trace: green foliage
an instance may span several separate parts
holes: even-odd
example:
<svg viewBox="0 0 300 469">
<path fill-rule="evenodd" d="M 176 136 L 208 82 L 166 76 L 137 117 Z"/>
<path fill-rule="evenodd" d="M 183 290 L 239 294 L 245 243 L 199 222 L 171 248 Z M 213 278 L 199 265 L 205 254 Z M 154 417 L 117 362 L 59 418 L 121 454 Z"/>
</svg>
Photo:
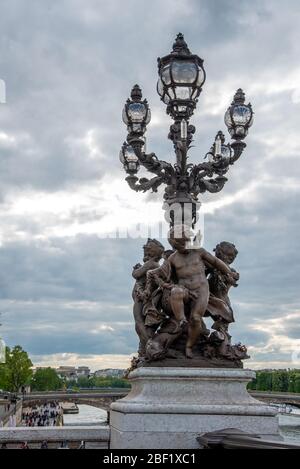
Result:
<svg viewBox="0 0 300 469">
<path fill-rule="evenodd" d="M 94 386 L 97 387 L 102 387 L 121 388 L 129 388 L 129 381 L 123 378 L 105 377 L 96 377 L 98 378 L 94 378 Z"/>
<path fill-rule="evenodd" d="M 267 371 L 263 371 L 257 374 L 257 385 L 256 389 L 260 391 L 267 391 L 271 389 L 272 389 L 272 383 L 273 375 Z"/>
<path fill-rule="evenodd" d="M 288 388 L 288 392 L 292 392 L 291 393 L 295 392 L 295 375 L 294 373 L 290 375 L 289 378 Z"/>
<path fill-rule="evenodd" d="M 27 353 L 23 350 L 21 346 L 17 345 L 11 351 L 9 347 L 6 347 L 6 363 L 0 365 L 0 389 L 12 392 L 17 392 L 20 390 L 21 386 L 29 384 L 30 380 L 32 376 L 32 369 L 31 369 L 33 365 Z"/>
<path fill-rule="evenodd" d="M 289 383 L 289 379 L 288 372 L 284 370 L 285 371 L 279 371 L 273 372 L 273 377 L 272 381 L 273 381 L 272 385 L 272 389 L 273 391 L 282 392 L 286 392 L 288 391 Z"/>
<path fill-rule="evenodd" d="M 66 385 L 67 389 L 72 389 L 76 387 L 77 387 L 77 381 L 72 379 L 73 380 L 70 380 L 66 381 Z"/>
<path fill-rule="evenodd" d="M 248 384 L 248 389 L 251 390 L 266 391 L 300 393 L 300 370 L 264 370 L 256 372 L 256 379 L 252 380 L 252 382 Z"/>
<path fill-rule="evenodd" d="M 77 387 L 80 388 L 128 388 L 130 387 L 129 383 L 126 379 L 110 377 L 93 377 L 89 378 L 85 377 L 80 377 L 77 381 L 73 380 L 68 381 L 67 385 L 69 389 L 73 389 Z"/>
<path fill-rule="evenodd" d="M 84 376 L 77 378 L 77 387 L 82 388 L 90 388 L 91 386 L 90 381 L 91 381 L 88 377 Z"/>
<path fill-rule="evenodd" d="M 300 372 L 298 373 L 296 373 L 294 379 L 294 392 L 299 393 L 300 393 Z"/>
<path fill-rule="evenodd" d="M 257 379 L 255 378 L 253 379 L 252 380 L 252 381 L 248 383 L 247 389 L 250 390 L 256 390 L 257 388 Z"/>
<path fill-rule="evenodd" d="M 37 370 L 31 380 L 31 386 L 32 390 L 41 391 L 53 391 L 58 390 L 62 388 L 64 383 L 59 377 L 56 371 L 52 368 L 48 367 L 49 368 L 39 369 Z"/>
</svg>

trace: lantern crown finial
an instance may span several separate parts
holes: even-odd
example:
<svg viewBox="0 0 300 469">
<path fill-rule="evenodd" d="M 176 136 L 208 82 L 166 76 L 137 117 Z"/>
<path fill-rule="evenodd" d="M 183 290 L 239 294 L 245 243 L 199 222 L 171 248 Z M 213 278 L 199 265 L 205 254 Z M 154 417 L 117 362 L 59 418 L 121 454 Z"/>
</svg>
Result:
<svg viewBox="0 0 300 469">
<path fill-rule="evenodd" d="M 191 53 L 184 39 L 184 35 L 182 33 L 178 33 L 176 37 L 175 41 L 173 45 L 173 53 L 179 54 L 183 54 L 190 55 Z"/>
<path fill-rule="evenodd" d="M 241 88 L 239 88 L 236 92 L 234 96 L 232 104 L 244 104 L 245 102 L 245 94 Z"/>
<path fill-rule="evenodd" d="M 142 91 L 139 85 L 137 84 L 135 84 L 132 89 L 131 93 L 131 97 L 133 101 L 140 101 L 142 98 Z"/>
</svg>

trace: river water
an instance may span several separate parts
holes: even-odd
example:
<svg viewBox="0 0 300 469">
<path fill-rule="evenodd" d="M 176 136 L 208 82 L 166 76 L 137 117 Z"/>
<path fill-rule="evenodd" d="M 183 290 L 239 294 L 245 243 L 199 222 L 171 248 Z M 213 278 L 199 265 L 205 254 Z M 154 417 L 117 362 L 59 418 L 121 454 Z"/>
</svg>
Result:
<svg viewBox="0 0 300 469">
<path fill-rule="evenodd" d="M 64 417 L 64 426 L 81 425 L 103 425 L 107 420 L 107 412 L 101 409 L 88 405 L 82 404 L 78 405 L 79 410 L 79 414 L 64 414 L 63 419 Z"/>
<path fill-rule="evenodd" d="M 79 425 L 105 425 L 107 418 L 107 412 L 101 409 L 87 405 L 78 405 L 79 410 L 79 414 L 64 414 L 64 426 Z M 296 442 L 300 444 L 300 409 L 294 408 L 292 414 L 280 415 L 279 418 L 280 428 L 282 435 L 287 441 Z"/>
</svg>

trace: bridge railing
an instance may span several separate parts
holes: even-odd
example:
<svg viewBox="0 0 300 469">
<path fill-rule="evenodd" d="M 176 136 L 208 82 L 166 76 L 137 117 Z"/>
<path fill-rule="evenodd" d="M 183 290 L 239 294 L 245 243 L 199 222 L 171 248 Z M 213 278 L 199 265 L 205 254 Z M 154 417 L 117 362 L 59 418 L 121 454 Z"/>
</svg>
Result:
<svg viewBox="0 0 300 469">
<path fill-rule="evenodd" d="M 95 392 L 94 393 L 90 392 L 57 393 L 41 393 L 43 392 L 37 393 L 31 393 L 24 395 L 23 399 L 24 401 L 41 400 L 55 400 L 70 399 L 99 398 L 120 398 L 124 397 L 129 393 L 124 391 L 118 392 L 105 392 L 101 393 Z"/>
<path fill-rule="evenodd" d="M 42 442 L 46 441 L 49 449 L 59 448 L 65 441 L 70 449 L 78 448 L 81 442 L 84 441 L 87 449 L 107 449 L 109 445 L 110 431 L 108 426 L 67 426 L 63 427 L 14 427 L 0 428 L 0 448 L 4 443 L 8 449 L 13 448 L 20 448 L 22 443 L 27 442 L 28 446 L 33 449 L 40 448 Z"/>
<path fill-rule="evenodd" d="M 10 417 L 14 417 L 17 421 L 16 423 L 18 426 L 18 424 L 21 419 L 22 406 L 22 402 L 18 400 L 18 402 L 14 404 L 10 404 L 10 410 L 9 410 L 2 415 L 0 417 L 0 429 L 2 426 L 4 427 L 8 425 L 10 420 Z"/>
</svg>

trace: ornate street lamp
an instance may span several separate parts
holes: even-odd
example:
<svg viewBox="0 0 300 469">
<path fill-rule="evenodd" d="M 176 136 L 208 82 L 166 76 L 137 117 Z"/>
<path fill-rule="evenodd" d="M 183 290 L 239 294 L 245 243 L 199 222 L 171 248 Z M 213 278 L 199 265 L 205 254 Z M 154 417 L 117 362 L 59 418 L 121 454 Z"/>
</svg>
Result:
<svg viewBox="0 0 300 469">
<path fill-rule="evenodd" d="M 162 100 L 167 106 L 166 111 L 172 118 L 174 122 L 170 127 L 168 138 L 173 142 L 176 158 L 175 164 L 159 160 L 154 153 L 147 154 L 145 150 L 145 134 L 147 125 L 150 121 L 151 115 L 147 100 L 142 98 L 142 92 L 139 86 L 135 85 L 131 92 L 131 98 L 127 100 L 123 110 L 123 120 L 127 127 L 127 141 L 123 145 L 120 155 L 120 159 L 127 174 L 126 180 L 131 188 L 136 191 L 156 190 L 163 182 L 166 186 L 164 197 L 164 207 L 171 225 L 184 223 L 193 227 L 197 219 L 197 211 L 200 205 L 198 195 L 207 191 L 212 193 L 221 191 L 227 180 L 225 176 L 230 166 L 239 159 L 246 145 L 243 141 L 253 121 L 253 112 L 250 104 L 245 105 L 245 95 L 241 88 L 237 90 L 232 103 L 225 114 L 225 123 L 233 141 L 226 144 L 224 134 L 219 130 L 211 149 L 207 154 L 208 160 L 197 164 L 188 164 L 188 153 L 196 128 L 188 122 L 195 109 L 206 77 L 202 59 L 196 55 L 191 53 L 181 32 L 174 42 L 172 52 L 164 57 L 158 59 L 158 79 L 157 90 Z M 139 179 L 136 175 L 140 166 L 144 166 L 147 170 L 156 176 L 150 179 L 144 178 Z M 181 215 L 175 213 L 179 209 Z"/>
<path fill-rule="evenodd" d="M 224 120 L 230 134 L 233 139 L 237 140 L 241 140 L 245 138 L 248 132 L 249 127 L 253 124 L 253 113 L 252 109 L 251 104 L 245 105 L 245 94 L 242 89 L 238 89 L 234 97 L 233 101 L 231 105 L 226 112 Z"/>
<path fill-rule="evenodd" d="M 124 122 L 127 126 L 128 133 L 134 135 L 138 135 L 142 136 L 146 130 L 146 126 L 150 121 L 151 117 L 151 113 L 146 99 L 142 100 L 142 92 L 139 86 L 135 85 L 131 92 L 131 99 L 128 99 L 123 109 L 122 117 Z"/>
<path fill-rule="evenodd" d="M 172 249 L 166 249 L 158 240 L 149 238 L 143 248 L 143 264 L 139 263 L 133 267 L 132 275 L 135 280 L 133 291 L 135 329 L 139 339 L 138 357 L 133 358 L 128 377 L 132 382 L 132 392 L 124 399 L 112 404 L 114 422 L 111 432 L 111 447 L 144 447 L 145 439 L 151 448 L 168 448 L 176 439 L 176 447 L 185 448 L 187 439 L 195 439 L 195 423 L 206 431 L 217 430 L 225 416 L 240 413 L 235 410 L 243 407 L 243 415 L 238 416 L 245 428 L 249 428 L 249 416 L 253 415 L 253 402 L 247 396 L 245 385 L 253 375 L 242 371 L 242 360 L 249 358 L 245 345 L 231 343 L 230 324 L 236 320 L 228 295 L 231 286 L 236 287 L 240 276 L 231 266 L 238 253 L 235 244 L 223 241 L 216 245 L 214 256 L 201 247 L 201 239 L 191 231 L 197 220 L 197 211 L 200 205 L 199 195 L 207 191 L 212 193 L 221 191 L 227 180 L 225 176 L 232 164 L 239 159 L 246 145 L 243 141 L 253 121 L 251 104 L 245 105 L 245 94 L 239 89 L 225 115 L 225 122 L 232 140 L 228 144 L 222 131 L 217 132 L 210 150 L 201 162 L 194 164 L 188 163 L 188 154 L 196 128 L 189 122 L 195 110 L 205 79 L 203 60 L 190 52 L 182 34 L 178 34 L 170 54 L 158 59 L 158 79 L 157 90 L 173 121 L 168 136 L 174 147 L 176 158 L 175 163 L 159 160 L 154 153 L 147 153 L 145 147 L 145 132 L 150 119 L 150 111 L 139 87 L 135 85 L 124 108 L 123 119 L 129 132 L 120 152 L 120 158 L 127 175 L 126 180 L 132 190 L 139 191 L 156 191 L 161 184 L 165 184 L 164 207 L 170 226 L 168 241 Z M 159 440 L 152 438 L 148 420 L 155 406 L 155 417 L 166 420 L 167 430 Z M 138 170 L 142 166 L 155 176 L 151 178 L 138 177 Z M 132 413 L 139 415 L 139 428 L 132 429 Z M 265 418 L 266 410 L 257 403 L 257 416 Z M 212 319 L 211 331 L 205 323 L 206 315 Z M 176 399 L 171 402 L 166 389 L 171 389 Z M 223 387 L 216 386 L 216 378 L 222 380 Z M 204 394 L 208 396 L 202 403 Z M 174 417 L 181 427 L 175 424 Z"/>
<path fill-rule="evenodd" d="M 132 146 L 125 142 L 124 142 L 120 152 L 119 158 L 124 167 L 125 170 L 128 174 L 133 175 L 137 173 L 140 167 L 139 160 Z"/>
<path fill-rule="evenodd" d="M 189 50 L 182 34 L 179 33 L 174 43 L 172 52 L 168 55 L 162 58 L 158 58 L 158 69 L 159 77 L 157 85 L 157 90 L 162 100 L 167 106 L 167 113 L 171 115 L 174 120 L 183 119 L 188 119 L 193 113 L 195 108 L 203 85 L 205 81 L 205 72 L 203 66 L 203 60 L 196 55 L 191 54 Z"/>
</svg>

